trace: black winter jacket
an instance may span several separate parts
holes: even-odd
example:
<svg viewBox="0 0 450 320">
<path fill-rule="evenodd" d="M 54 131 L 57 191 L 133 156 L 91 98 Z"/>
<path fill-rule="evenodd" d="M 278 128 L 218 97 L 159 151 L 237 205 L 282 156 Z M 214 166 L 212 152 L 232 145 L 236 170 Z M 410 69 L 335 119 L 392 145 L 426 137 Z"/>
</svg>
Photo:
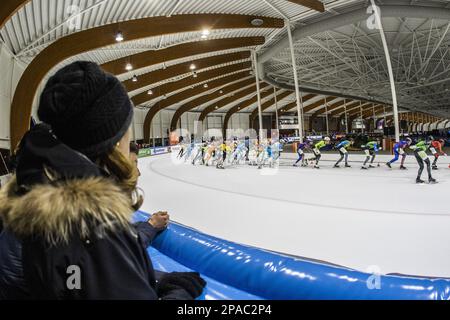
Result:
<svg viewBox="0 0 450 320">
<path fill-rule="evenodd" d="M 90 160 L 58 141 L 45 126 L 36 126 L 22 140 L 18 157 L 17 175 L 0 191 L 0 224 L 4 226 L 0 232 L 0 299 L 190 299 L 181 289 L 161 297 L 157 296 L 154 270 L 146 249 L 158 232 L 147 223 L 140 223 L 134 226 L 129 222 L 134 211 L 131 206 L 131 200 L 118 185 Z"/>
<path fill-rule="evenodd" d="M 90 230 L 89 235 L 81 236 L 79 232 L 70 235 L 67 242 L 53 243 L 46 239 L 45 233 L 37 232 L 38 225 L 31 227 L 37 233 L 23 234 L 9 224 L 0 234 L 0 299 L 157 299 L 154 271 L 146 250 L 158 232 L 149 223 L 143 222 L 134 226 L 130 225 L 126 226 L 98 224 L 95 230 Z M 20 211 L 38 207 L 32 204 L 44 195 L 38 196 L 33 200 L 34 192 L 32 192 L 16 203 L 22 208 L 15 208 Z M 79 270 L 79 287 L 73 288 L 68 283 L 75 272 L 73 268 Z M 90 184 L 90 191 L 95 186 L 107 192 L 110 188 L 102 179 Z M 47 227 L 45 219 L 36 218 L 37 223 L 43 222 L 42 228 Z M 14 217 L 15 223 L 26 224 L 20 217 Z M 61 205 L 69 199 L 54 199 Z M 26 219 L 32 221 L 34 217 L 24 214 Z M 117 200 L 118 194 L 111 194 L 112 198 Z M 63 207 L 59 214 L 67 210 L 67 206 Z M 33 214 L 44 214 L 37 212 L 33 209 Z M 50 198 L 57 196 L 49 193 Z M 50 213 L 57 214 L 53 209 Z M 81 181 L 77 181 L 78 188 Z"/>
</svg>

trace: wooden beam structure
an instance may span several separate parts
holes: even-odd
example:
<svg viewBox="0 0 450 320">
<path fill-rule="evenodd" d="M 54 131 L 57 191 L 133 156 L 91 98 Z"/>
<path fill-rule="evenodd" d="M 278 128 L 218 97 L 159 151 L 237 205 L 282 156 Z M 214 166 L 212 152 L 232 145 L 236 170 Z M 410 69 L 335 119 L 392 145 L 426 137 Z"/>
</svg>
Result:
<svg viewBox="0 0 450 320">
<path fill-rule="evenodd" d="M 198 107 L 198 106 L 202 105 L 235 91 L 241 87 L 256 82 L 251 78 L 246 79 L 246 80 L 231 84 L 218 90 L 214 92 L 197 98 L 183 105 L 176 110 L 172 118 L 170 127 L 171 131 L 176 129 L 176 125 L 183 114 L 188 111 Z"/>
<path fill-rule="evenodd" d="M 194 60 L 173 65 L 165 68 L 152 71 L 144 74 L 140 74 L 136 82 L 131 79 L 124 81 L 123 83 L 125 87 L 129 92 L 163 81 L 178 77 L 191 72 L 190 67 L 193 64 L 196 68 L 195 70 L 197 73 L 204 69 L 210 68 L 215 66 L 249 58 L 251 53 L 248 50 L 243 52 L 239 52 L 217 55 Z M 160 51 L 173 50 L 173 46 L 171 48 L 162 50 Z"/>
<path fill-rule="evenodd" d="M 245 70 L 250 70 L 251 62 L 244 62 L 242 63 L 232 64 L 199 73 L 197 78 L 190 76 L 177 81 L 171 82 L 166 83 L 152 89 L 154 94 L 150 95 L 146 92 L 143 92 L 131 98 L 135 106 L 141 105 L 146 103 L 161 96 L 167 95 L 173 92 L 189 87 L 197 85 L 203 82 L 208 82 L 212 79 L 232 73 Z"/>
<path fill-rule="evenodd" d="M 2 28 L 9 19 L 19 10 L 29 2 L 32 0 L 2 0 L 0 6 L 0 28 Z"/>
<path fill-rule="evenodd" d="M 290 109 L 291 110 L 296 107 L 296 101 L 289 103 L 279 108 L 279 114 L 282 115 L 288 113 Z M 303 104 L 310 100 L 316 97 L 318 95 L 316 94 L 308 94 L 302 97 Z"/>
<path fill-rule="evenodd" d="M 227 76 L 217 79 L 210 82 L 208 87 L 206 90 L 203 86 L 199 86 L 187 89 L 170 96 L 165 99 L 159 101 L 154 105 L 150 109 L 145 117 L 143 131 L 144 129 L 144 140 L 149 142 L 150 134 L 150 129 L 152 121 L 157 112 L 188 99 L 200 95 L 206 91 L 227 85 L 231 82 L 237 81 L 248 77 L 248 71 L 244 71 Z"/>
<path fill-rule="evenodd" d="M 248 37 L 226 38 L 189 42 L 180 44 L 159 50 L 147 51 L 127 56 L 102 64 L 101 67 L 106 71 L 116 75 L 122 74 L 126 72 L 125 67 L 127 63 L 131 63 L 135 70 L 169 61 L 187 57 L 191 57 L 202 54 L 239 48 L 243 48 L 264 44 L 266 38 L 258 36 L 256 37 Z"/>
<path fill-rule="evenodd" d="M 225 116 L 223 124 L 223 128 L 224 132 L 226 131 L 228 124 L 229 119 L 230 119 L 233 114 L 250 106 L 256 103 L 257 101 L 257 97 L 255 92 L 255 96 L 244 101 L 245 102 L 238 103 L 230 109 L 228 111 Z M 262 100 L 263 99 L 273 94 L 273 90 L 269 90 L 267 91 L 262 91 L 260 95 Z"/>
<path fill-rule="evenodd" d="M 297 4 L 311 9 L 315 10 L 319 12 L 324 12 L 325 10 L 324 4 L 320 1 L 316 0 L 288 0 L 289 2 Z"/>
<path fill-rule="evenodd" d="M 277 96 L 276 99 L 278 103 L 279 103 L 293 93 L 292 91 L 286 91 L 279 94 L 278 93 L 280 91 L 277 91 Z M 271 107 L 275 104 L 275 97 L 266 102 L 261 105 L 261 110 L 263 111 Z M 254 109 L 250 116 L 250 124 L 258 115 L 258 109 Z"/>
<path fill-rule="evenodd" d="M 126 42 L 151 37 L 187 32 L 199 32 L 206 27 L 210 29 L 228 29 L 281 28 L 285 25 L 283 19 L 233 14 L 182 14 L 169 17 L 162 16 L 123 21 L 119 23 L 108 24 L 74 33 L 59 39 L 42 50 L 32 61 L 24 72 L 17 86 L 11 106 L 10 126 L 11 130 L 11 148 L 14 149 L 23 135 L 28 129 L 30 121 L 32 104 L 37 90 L 41 82 L 50 70 L 56 65 L 66 59 L 85 52 L 116 44 L 115 36 L 119 30 L 122 33 Z M 263 20 L 262 26 L 255 26 L 250 22 L 256 18 Z M 123 64 L 120 72 L 123 73 Z"/>
<path fill-rule="evenodd" d="M 245 88 L 226 97 L 217 102 L 209 104 L 201 113 L 199 117 L 199 121 L 204 121 L 208 114 L 217 111 L 226 106 L 235 102 L 236 101 L 256 92 L 256 83 L 253 77 L 252 85 L 251 87 Z M 264 88 L 268 86 L 268 84 L 260 81 L 260 88 Z"/>
</svg>

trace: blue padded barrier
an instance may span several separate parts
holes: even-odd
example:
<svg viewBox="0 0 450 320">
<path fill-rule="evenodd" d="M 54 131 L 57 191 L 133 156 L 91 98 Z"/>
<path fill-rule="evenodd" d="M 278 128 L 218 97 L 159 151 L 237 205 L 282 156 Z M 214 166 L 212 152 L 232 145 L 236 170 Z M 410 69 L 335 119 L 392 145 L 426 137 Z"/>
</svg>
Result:
<svg viewBox="0 0 450 320">
<path fill-rule="evenodd" d="M 234 288 L 202 274 L 202 276 L 207 283 L 202 295 L 196 300 L 261 300 L 262 298 Z M 192 272 L 193 270 L 183 265 L 163 254 L 153 247 L 148 247 L 147 251 L 150 257 L 155 270 L 165 272 Z M 138 211 L 134 218 L 135 221 L 148 221 L 149 215 Z"/>
<path fill-rule="evenodd" d="M 202 276 L 207 283 L 202 295 L 196 300 L 261 300 L 261 298 L 251 294 L 242 291 L 222 283 L 216 280 L 203 275 Z M 152 261 L 155 270 L 166 272 L 191 272 L 194 271 L 168 257 L 151 246 L 147 250 Z"/>
<path fill-rule="evenodd" d="M 443 299 L 448 300 L 450 296 L 450 280 L 404 276 L 383 275 L 379 277 L 379 289 L 369 289 L 371 282 L 373 275 L 334 265 L 296 258 L 222 240 L 202 233 L 176 223 L 171 223 L 168 229 L 156 238 L 152 246 L 164 255 L 183 265 L 223 284 L 262 298 L 269 299 L 378 299 L 436 300 Z M 137 220 L 148 219 L 148 214 L 139 211 L 136 215 Z"/>
</svg>

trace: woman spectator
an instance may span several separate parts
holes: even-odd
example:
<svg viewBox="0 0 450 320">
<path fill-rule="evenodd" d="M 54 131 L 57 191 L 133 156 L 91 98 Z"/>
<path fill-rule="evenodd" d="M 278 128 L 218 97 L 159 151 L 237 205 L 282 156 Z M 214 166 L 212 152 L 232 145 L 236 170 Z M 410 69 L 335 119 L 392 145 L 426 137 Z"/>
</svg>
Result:
<svg viewBox="0 0 450 320">
<path fill-rule="evenodd" d="M 130 224 L 131 216 L 140 204 L 136 191 L 138 172 L 129 159 L 130 126 L 133 115 L 133 108 L 126 91 L 117 78 L 101 70 L 96 64 L 88 62 L 75 62 L 58 71 L 48 82 L 40 98 L 38 113 L 40 120 L 44 122 L 27 132 L 20 144 L 17 156 L 17 167 L 15 176 L 0 194 L 0 216 L 4 229 L 0 236 L 0 298 L 17 299 L 193 299 L 200 295 L 205 283 L 196 273 L 170 274 L 164 277 L 156 284 L 153 267 L 145 249 L 156 235 L 167 224 L 168 216 L 156 215 L 151 221 L 134 225 Z"/>
</svg>

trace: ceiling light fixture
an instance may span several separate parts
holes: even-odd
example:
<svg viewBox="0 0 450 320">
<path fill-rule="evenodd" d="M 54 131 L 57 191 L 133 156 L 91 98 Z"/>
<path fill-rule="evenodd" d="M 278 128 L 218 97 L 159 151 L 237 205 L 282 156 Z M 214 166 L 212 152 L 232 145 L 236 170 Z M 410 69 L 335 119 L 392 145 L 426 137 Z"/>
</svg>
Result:
<svg viewBox="0 0 450 320">
<path fill-rule="evenodd" d="M 264 21 L 262 19 L 256 18 L 251 20 L 251 24 L 256 27 L 259 27 L 263 25 Z"/>
<path fill-rule="evenodd" d="M 148 93 L 147 91 L 148 95 L 153 95 L 153 91 L 150 89 L 149 91 L 148 89 Z"/>
<path fill-rule="evenodd" d="M 206 82 L 203 86 L 204 88 L 208 88 L 208 84 Z"/>
<path fill-rule="evenodd" d="M 122 42 L 124 39 L 123 33 L 120 31 L 119 30 L 116 34 L 115 38 L 116 42 Z"/>
<path fill-rule="evenodd" d="M 133 68 L 132 64 L 131 63 L 127 63 L 125 67 L 125 68 L 127 71 L 131 71 Z"/>
<path fill-rule="evenodd" d="M 138 80 L 137 76 L 135 75 L 133 75 L 132 81 L 135 82 L 139 81 Z"/>
<path fill-rule="evenodd" d="M 210 34 L 210 30 L 208 29 L 203 29 L 202 32 L 201 38 L 204 39 L 206 39 Z"/>
<path fill-rule="evenodd" d="M 191 64 L 190 66 L 190 70 L 195 70 L 196 69 L 196 65 L 195 64 Z"/>
</svg>

